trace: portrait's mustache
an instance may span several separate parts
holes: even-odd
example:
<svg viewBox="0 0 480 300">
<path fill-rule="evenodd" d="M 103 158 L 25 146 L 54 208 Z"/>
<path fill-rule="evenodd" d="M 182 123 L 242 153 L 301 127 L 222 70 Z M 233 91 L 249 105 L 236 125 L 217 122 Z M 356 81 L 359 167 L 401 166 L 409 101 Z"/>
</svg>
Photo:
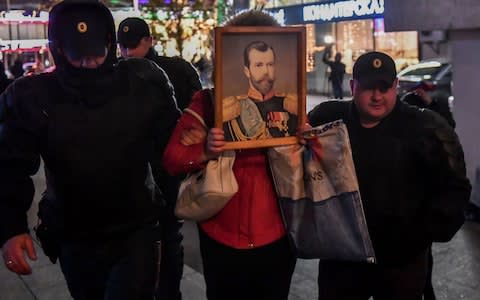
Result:
<svg viewBox="0 0 480 300">
<path fill-rule="evenodd" d="M 271 84 L 275 81 L 273 79 L 268 76 L 264 76 L 264 77 L 256 81 L 258 83 L 266 82 Z"/>
</svg>

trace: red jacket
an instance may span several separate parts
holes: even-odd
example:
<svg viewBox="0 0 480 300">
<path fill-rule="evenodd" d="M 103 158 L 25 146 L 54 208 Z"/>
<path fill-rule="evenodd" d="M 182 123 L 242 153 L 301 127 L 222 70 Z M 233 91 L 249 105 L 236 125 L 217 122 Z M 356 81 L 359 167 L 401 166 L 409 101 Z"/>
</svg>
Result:
<svg viewBox="0 0 480 300">
<path fill-rule="evenodd" d="M 201 228 L 213 239 L 228 246 L 239 249 L 244 249 L 262 246 L 273 242 L 281 238 L 286 234 L 269 170 L 268 160 L 265 149 L 237 150 L 233 170 L 239 186 L 239 190 L 219 213 L 211 219 L 200 223 Z M 168 172 L 172 175 L 191 172 L 205 166 L 199 159 L 204 147 L 204 143 L 187 146 L 181 145 L 180 140 L 182 131 L 191 128 L 194 122 L 201 126 L 199 121 L 189 113 L 184 113 L 179 120 L 163 156 L 163 163 Z M 204 90 L 196 93 L 189 108 L 202 116 L 208 126 L 212 127 L 214 117 L 212 100 L 208 91 Z"/>
</svg>

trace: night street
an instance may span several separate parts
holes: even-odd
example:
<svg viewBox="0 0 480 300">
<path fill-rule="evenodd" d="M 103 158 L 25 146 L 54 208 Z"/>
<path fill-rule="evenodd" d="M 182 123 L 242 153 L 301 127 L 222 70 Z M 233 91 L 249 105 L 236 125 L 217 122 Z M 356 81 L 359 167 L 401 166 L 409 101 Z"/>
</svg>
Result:
<svg viewBox="0 0 480 300">
<path fill-rule="evenodd" d="M 434 285 L 438 300 L 480 300 L 480 224 L 467 222 L 449 243 L 435 244 L 433 248 L 435 262 L 433 275 Z M 70 299 L 65 283 L 58 264 L 52 265 L 37 246 L 39 258 L 33 265 L 33 274 L 29 276 L 18 276 L 11 273 L 1 264 L 0 269 L 0 300 L 49 300 L 53 299 L 57 300 Z M 185 222 L 182 230 L 184 234 L 185 259 L 184 276 L 182 282 L 182 289 L 184 300 L 205 300 L 205 285 L 203 280 L 196 225 L 191 222 Z M 317 289 L 316 279 L 317 273 L 317 260 L 298 260 L 291 287 L 289 300 L 309 300 L 316 299 Z M 31 227 L 36 223 L 36 213 L 38 201 L 45 184 L 45 180 L 42 169 L 34 178 L 36 189 L 35 203 L 29 213 Z M 316 96 L 308 96 L 307 109 L 311 109 L 314 105 L 324 101 L 326 97 Z"/>
<path fill-rule="evenodd" d="M 478 75 L 480 68 L 480 0 L 10 0 L 0 1 L 0 188 L 0 300 L 146 299 L 155 300 L 207 300 L 205 273 L 210 298 L 225 300 L 342 300 L 420 300 L 480 300 L 480 109 Z M 178 218 L 203 221 L 201 236 L 205 265 L 201 258 L 198 223 L 183 220 L 184 264 L 174 259 L 180 252 L 177 218 L 161 209 L 162 193 L 174 203 L 178 177 L 185 176 L 175 208 Z M 356 259 L 362 249 L 372 264 L 328 262 L 327 258 Z M 330 253 L 320 259 L 297 259 L 289 290 L 288 284 L 296 257 L 318 257 L 321 246 L 329 246 Z M 288 240 L 307 242 L 306 251 L 292 251 Z M 49 256 L 62 259 L 53 264 L 44 253 L 34 231 L 35 227 Z M 32 186 L 30 176 L 36 189 L 30 209 Z M 41 206 L 42 223 L 38 218 L 39 202 Z"/>
</svg>

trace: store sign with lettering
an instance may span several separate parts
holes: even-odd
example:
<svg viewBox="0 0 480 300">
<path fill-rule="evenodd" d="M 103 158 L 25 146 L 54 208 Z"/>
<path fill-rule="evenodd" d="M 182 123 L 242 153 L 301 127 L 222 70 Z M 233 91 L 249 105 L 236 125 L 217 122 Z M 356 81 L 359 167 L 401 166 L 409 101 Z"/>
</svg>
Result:
<svg viewBox="0 0 480 300">
<path fill-rule="evenodd" d="M 331 22 L 360 19 L 365 19 L 382 17 L 385 9 L 384 6 L 384 0 L 349 0 L 345 1 L 338 1 L 320 2 L 315 4 L 291 6 L 273 9 L 270 9 L 279 22 L 286 25 L 293 24 L 312 23 Z"/>
</svg>

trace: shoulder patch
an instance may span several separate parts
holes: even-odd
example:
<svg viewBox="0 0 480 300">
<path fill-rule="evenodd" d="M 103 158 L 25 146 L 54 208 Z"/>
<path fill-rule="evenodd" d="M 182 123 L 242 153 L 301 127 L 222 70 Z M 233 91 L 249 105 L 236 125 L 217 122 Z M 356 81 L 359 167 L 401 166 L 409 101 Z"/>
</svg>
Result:
<svg viewBox="0 0 480 300">
<path fill-rule="evenodd" d="M 284 104 L 284 109 L 290 113 L 296 115 L 298 115 L 298 97 L 297 95 L 292 93 L 287 93 L 289 94 L 284 94 L 285 96 L 283 106 Z"/>
<path fill-rule="evenodd" d="M 240 102 L 238 102 L 242 99 L 245 99 L 246 97 L 241 98 L 241 96 L 230 96 L 226 98 L 225 97 L 222 101 L 223 113 L 223 122 L 225 122 L 233 119 L 240 115 Z"/>
</svg>

